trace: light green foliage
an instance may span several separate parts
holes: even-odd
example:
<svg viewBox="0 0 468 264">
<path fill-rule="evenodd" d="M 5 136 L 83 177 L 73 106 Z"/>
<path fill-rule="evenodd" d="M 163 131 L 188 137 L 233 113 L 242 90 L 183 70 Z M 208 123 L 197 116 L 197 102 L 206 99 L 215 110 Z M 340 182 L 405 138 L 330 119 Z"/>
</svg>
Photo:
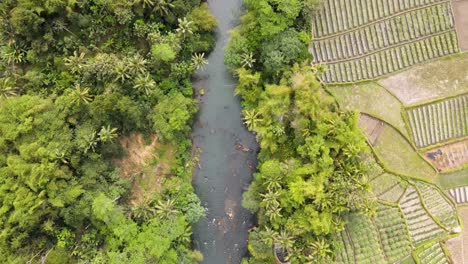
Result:
<svg viewBox="0 0 468 264">
<path fill-rule="evenodd" d="M 189 131 L 190 131 L 190 120 L 197 109 L 196 104 L 193 99 L 187 98 L 179 93 L 174 93 L 157 104 L 152 112 L 153 128 L 164 138 L 170 140 L 183 135 Z"/>
<path fill-rule="evenodd" d="M 153 57 L 156 61 L 169 62 L 174 60 L 176 56 L 176 54 L 172 47 L 168 44 L 167 43 L 163 43 L 161 44 L 154 44 L 151 49 L 151 53 Z"/>
</svg>

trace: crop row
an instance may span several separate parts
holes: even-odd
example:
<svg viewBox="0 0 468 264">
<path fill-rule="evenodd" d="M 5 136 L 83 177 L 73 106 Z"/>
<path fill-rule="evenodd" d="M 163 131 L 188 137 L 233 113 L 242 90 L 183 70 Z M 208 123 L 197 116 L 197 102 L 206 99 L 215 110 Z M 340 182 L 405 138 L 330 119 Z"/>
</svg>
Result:
<svg viewBox="0 0 468 264">
<path fill-rule="evenodd" d="M 440 243 L 437 242 L 433 244 L 433 245 L 419 253 L 418 256 L 419 259 L 421 264 L 449 264 L 449 262 L 440 244 Z"/>
<path fill-rule="evenodd" d="M 449 190 L 449 194 L 450 194 L 457 204 L 466 203 L 468 202 L 468 186 L 465 186 L 461 187 L 453 188 Z"/>
<path fill-rule="evenodd" d="M 468 135 L 468 95 L 464 95 L 458 97 L 435 103 L 429 104 L 407 109 L 407 113 L 412 133 L 416 146 L 423 147 L 439 143 L 450 139 L 462 137 Z"/>
<path fill-rule="evenodd" d="M 428 211 L 442 223 L 445 227 L 450 228 L 454 228 L 458 226 L 458 221 L 456 213 L 456 209 L 443 197 L 441 193 L 436 190 L 435 188 L 428 184 L 422 182 L 417 184 L 417 188 L 420 190 L 421 196 L 426 207 Z"/>
<path fill-rule="evenodd" d="M 408 187 L 400 203 L 400 206 L 407 222 L 410 235 L 412 242 L 416 244 L 440 235 L 444 233 L 444 231 L 430 216 L 423 207 L 418 194 L 415 188 L 411 186 L 412 187 Z"/>
<path fill-rule="evenodd" d="M 351 218 L 349 223 L 347 226 L 347 230 L 351 238 L 354 249 L 355 259 L 357 263 L 371 263 L 373 264 L 386 263 L 385 258 L 378 239 L 378 233 L 375 227 L 369 218 L 361 215 L 356 215 Z"/>
<path fill-rule="evenodd" d="M 415 42 L 391 48 L 349 61 L 332 64 L 328 65 L 329 70 L 323 76 L 323 81 L 330 83 L 354 82 L 361 80 L 374 79 L 409 67 L 416 64 L 440 57 L 458 52 L 457 37 L 455 31 L 429 37 Z"/>
<path fill-rule="evenodd" d="M 321 37 L 352 29 L 357 27 L 371 23 L 390 16 L 402 15 L 409 10 L 422 8 L 435 3 L 444 2 L 448 2 L 443 0 L 324 0 L 322 9 L 314 16 L 313 25 L 313 32 L 315 37 Z"/>
<path fill-rule="evenodd" d="M 384 193 L 380 194 L 378 198 L 381 200 L 387 201 L 389 202 L 396 203 L 401 196 L 405 190 L 405 188 L 399 184 L 395 184 L 393 187 Z"/>
<path fill-rule="evenodd" d="M 347 233 L 346 230 L 339 233 L 337 238 L 336 239 L 336 240 L 338 244 L 338 249 L 336 257 L 336 263 L 339 264 L 343 264 L 354 263 L 354 251 L 352 247 L 351 242 Z"/>
<path fill-rule="evenodd" d="M 411 253 L 411 244 L 405 221 L 399 208 L 381 204 L 380 203 L 377 212 L 377 216 L 374 220 L 379 233 L 384 253 L 389 263 L 395 263 Z"/>
<path fill-rule="evenodd" d="M 437 5 L 411 12 L 404 15 L 381 21 L 356 30 L 325 39 L 321 40 L 315 40 L 312 42 L 311 51 L 314 56 L 314 62 L 335 62 L 341 60 L 345 60 L 370 53 L 387 48 L 391 46 L 409 42 L 417 39 L 449 30 L 454 28 L 453 16 L 450 10 L 450 2 Z"/>
</svg>

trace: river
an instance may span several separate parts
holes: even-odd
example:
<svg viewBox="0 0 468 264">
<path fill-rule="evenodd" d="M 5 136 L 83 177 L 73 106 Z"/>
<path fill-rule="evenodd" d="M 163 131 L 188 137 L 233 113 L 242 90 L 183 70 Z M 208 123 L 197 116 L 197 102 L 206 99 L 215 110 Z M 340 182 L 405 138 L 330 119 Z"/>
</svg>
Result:
<svg viewBox="0 0 468 264">
<path fill-rule="evenodd" d="M 256 166 L 256 156 L 258 147 L 254 136 L 246 130 L 242 122 L 240 102 L 239 98 L 234 96 L 235 80 L 227 70 L 223 63 L 224 49 L 229 40 L 229 30 L 235 26 L 242 11 L 242 5 L 241 0 L 209 0 L 208 3 L 211 11 L 218 20 L 219 24 L 216 34 L 217 38 L 216 47 L 207 59 L 209 63 L 205 70 L 198 73 L 195 85 L 197 91 L 204 88 L 205 94 L 199 97 L 199 110 L 193 129 L 193 139 L 194 147 L 200 149 L 199 164 L 194 171 L 193 185 L 203 204 L 207 209 L 206 217 L 193 226 L 194 247 L 204 254 L 204 263 L 211 264 L 240 263 L 243 256 L 247 255 L 247 240 L 248 230 L 253 226 L 253 215 L 241 206 L 242 194 L 250 183 Z"/>
</svg>

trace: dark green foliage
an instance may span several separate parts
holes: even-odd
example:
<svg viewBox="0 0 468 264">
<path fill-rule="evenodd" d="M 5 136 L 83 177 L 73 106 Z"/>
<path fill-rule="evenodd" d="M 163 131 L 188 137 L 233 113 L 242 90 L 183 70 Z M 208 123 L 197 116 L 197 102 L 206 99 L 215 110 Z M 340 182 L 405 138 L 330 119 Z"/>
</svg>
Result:
<svg viewBox="0 0 468 264">
<path fill-rule="evenodd" d="M 57 0 L 7 0 L 0 3 L 0 172 L 0 259 L 4 263 L 49 263 L 192 263 L 201 261 L 201 254 L 190 249 L 190 225 L 204 215 L 204 210 L 193 190 L 190 180 L 190 168 L 186 166 L 189 158 L 191 121 L 197 109 L 196 101 L 192 97 L 191 77 L 195 69 L 191 58 L 196 54 L 208 54 L 214 44 L 213 30 L 217 22 L 200 0 L 115 0 L 87 0 L 79 1 Z M 136 205 L 130 203 L 129 181 L 122 179 L 113 162 L 121 156 L 123 151 L 118 138 L 132 133 L 156 134 L 174 148 L 174 155 L 171 170 L 172 178 L 165 183 L 161 192 Z M 187 27 L 180 31 L 182 20 Z"/>
</svg>

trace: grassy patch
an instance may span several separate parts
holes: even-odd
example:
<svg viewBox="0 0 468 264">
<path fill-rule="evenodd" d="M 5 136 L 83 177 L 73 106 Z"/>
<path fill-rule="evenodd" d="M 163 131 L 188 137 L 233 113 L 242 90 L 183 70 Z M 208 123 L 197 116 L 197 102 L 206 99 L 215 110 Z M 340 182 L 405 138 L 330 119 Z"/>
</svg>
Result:
<svg viewBox="0 0 468 264">
<path fill-rule="evenodd" d="M 437 173 L 413 148 L 409 142 L 399 133 L 393 128 L 387 125 L 383 130 L 381 135 L 374 148 L 381 162 L 389 169 L 395 173 L 424 179 L 433 182 L 437 179 Z"/>
<path fill-rule="evenodd" d="M 373 192 L 375 196 L 379 196 L 385 192 L 389 190 L 399 182 L 399 177 L 396 176 L 391 174 L 385 173 L 380 176 L 373 179 L 370 183 Z"/>
<path fill-rule="evenodd" d="M 402 105 L 400 101 L 381 86 L 374 82 L 367 82 L 361 84 L 341 86 L 331 86 L 329 89 L 344 109 L 348 110 L 352 110 L 368 114 L 378 118 L 394 126 L 408 138 L 408 133 L 401 112 Z"/>
<path fill-rule="evenodd" d="M 440 175 L 438 183 L 442 188 L 443 189 L 448 189 L 463 186 L 467 186 L 468 184 L 468 168 L 466 168 L 459 171 L 457 171 L 449 173 L 445 173 Z"/>
<path fill-rule="evenodd" d="M 379 81 L 379 83 L 386 87 L 389 91 L 396 95 L 404 104 L 411 104 L 442 97 L 452 96 L 468 92 L 468 77 L 465 70 L 468 69 L 468 53 L 460 54 L 448 57 L 424 64 L 420 66 L 414 67 L 409 70 Z"/>
</svg>

